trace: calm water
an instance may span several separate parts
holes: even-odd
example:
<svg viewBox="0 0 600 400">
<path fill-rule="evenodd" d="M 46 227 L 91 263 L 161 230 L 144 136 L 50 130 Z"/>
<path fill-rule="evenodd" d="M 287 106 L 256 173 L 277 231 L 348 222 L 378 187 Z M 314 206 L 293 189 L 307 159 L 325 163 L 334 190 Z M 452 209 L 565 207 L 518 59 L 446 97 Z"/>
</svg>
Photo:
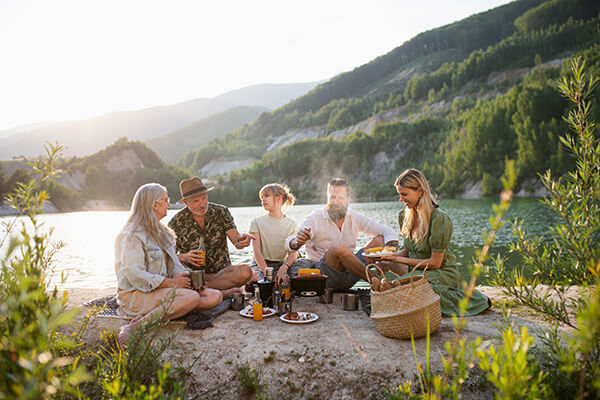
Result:
<svg viewBox="0 0 600 400">
<path fill-rule="evenodd" d="M 47 214 L 40 216 L 46 230 L 53 226 L 52 240 L 63 241 L 66 245 L 55 258 L 55 264 L 52 282 L 60 288 L 96 288 L 115 287 L 116 281 L 113 267 L 114 239 L 128 216 L 127 210 L 118 212 L 82 212 L 59 214 Z M 492 213 L 492 205 L 495 201 L 486 199 L 468 200 L 451 200 L 442 200 L 441 206 L 452 218 L 454 226 L 451 248 L 456 254 L 461 271 L 466 274 L 475 249 L 480 248 L 483 242 L 482 235 L 483 229 L 489 228 L 489 217 Z M 516 216 L 524 220 L 527 233 L 544 235 L 555 219 L 550 212 L 535 199 L 515 199 L 506 217 L 511 220 Z M 397 215 L 401 206 L 399 202 L 353 203 L 351 208 L 393 228 L 398 232 Z M 261 207 L 231 207 L 231 212 L 240 231 L 247 232 L 251 219 L 264 213 Z M 510 241 L 511 232 L 510 224 L 505 224 L 498 235 L 491 254 L 506 253 L 506 246 Z M 287 214 L 299 223 L 311 212 L 322 205 L 299 205 L 287 210 Z M 230 245 L 232 263 L 250 263 L 252 258 L 251 247 L 239 251 Z M 170 210 L 162 222 L 167 223 L 178 210 Z M 362 245 L 368 241 L 367 236 L 360 236 L 358 245 Z M 68 275 L 66 281 L 61 283 L 61 277 L 63 273 Z"/>
</svg>

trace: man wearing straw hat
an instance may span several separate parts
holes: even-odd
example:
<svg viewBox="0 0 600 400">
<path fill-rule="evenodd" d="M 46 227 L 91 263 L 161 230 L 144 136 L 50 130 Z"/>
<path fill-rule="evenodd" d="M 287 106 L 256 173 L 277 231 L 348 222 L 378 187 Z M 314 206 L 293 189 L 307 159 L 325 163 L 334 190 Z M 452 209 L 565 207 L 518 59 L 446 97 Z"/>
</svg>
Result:
<svg viewBox="0 0 600 400">
<path fill-rule="evenodd" d="M 191 268 L 205 270 L 206 287 L 222 290 L 225 295 L 237 291 L 252 278 L 252 269 L 247 264 L 231 265 L 227 242 L 227 238 L 239 249 L 243 249 L 251 243 L 252 235 L 246 233 L 240 234 L 237 229 L 232 216 L 227 207 L 219 204 L 209 203 L 207 193 L 215 188 L 205 186 L 201 179 L 196 177 L 182 180 L 179 185 L 181 198 L 178 202 L 183 202 L 186 207 L 180 211 L 170 220 L 168 226 L 176 233 L 176 247 L 180 261 Z M 204 255 L 197 249 L 203 237 L 205 249 Z"/>
</svg>

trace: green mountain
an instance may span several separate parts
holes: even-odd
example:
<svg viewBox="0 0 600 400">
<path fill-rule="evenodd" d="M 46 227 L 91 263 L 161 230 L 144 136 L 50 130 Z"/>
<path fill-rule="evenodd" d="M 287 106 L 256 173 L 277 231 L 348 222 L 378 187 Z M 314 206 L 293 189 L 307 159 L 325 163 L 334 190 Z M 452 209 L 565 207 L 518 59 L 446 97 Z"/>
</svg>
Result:
<svg viewBox="0 0 600 400">
<path fill-rule="evenodd" d="M 560 173 L 570 169 L 570 160 L 565 157 L 558 138 L 565 130 L 561 120 L 568 106 L 554 89 L 554 82 L 560 75 L 563 61 L 576 54 L 587 59 L 592 72 L 597 68 L 600 38 L 599 2 L 592 0 L 520 0 L 418 35 L 387 54 L 318 86 L 307 94 L 270 113 L 264 113 L 255 121 L 186 155 L 181 165 L 196 173 L 213 160 L 252 157 L 259 159 L 253 166 L 218 177 L 221 186 L 212 196 L 226 203 L 254 203 L 259 186 L 269 181 L 280 180 L 292 185 L 302 201 L 314 201 L 323 182 L 332 175 L 343 175 L 353 180 L 357 199 L 383 199 L 393 197 L 392 179 L 405 167 L 416 167 L 425 170 L 436 190 L 443 194 L 455 196 L 472 189 L 478 196 L 496 193 L 506 158 L 516 159 L 520 170 L 519 189 L 534 189 L 530 183 L 549 167 Z"/>
<path fill-rule="evenodd" d="M 534 193 L 539 181 L 538 174 L 550 169 L 557 175 L 570 171 L 574 165 L 558 137 L 568 132 L 563 118 L 570 106 L 557 92 L 556 83 L 567 71 L 569 58 L 582 57 L 588 72 L 600 77 L 600 4 L 595 0 L 520 0 L 421 34 L 373 61 L 336 77 L 274 111 L 261 113 L 257 119 L 203 145 L 198 138 L 185 143 L 189 148 L 200 147 L 185 154 L 176 167 L 164 163 L 156 153 L 142 143 L 122 139 L 91 157 L 68 159 L 63 167 L 69 174 L 60 182 L 66 189 L 54 188 L 65 204 L 77 204 L 91 199 L 112 200 L 125 207 L 139 185 L 152 180 L 167 185 L 172 196 L 178 192 L 177 184 L 183 177 L 202 172 L 201 177 L 215 180 L 217 188 L 211 194 L 211 200 L 230 205 L 256 204 L 258 189 L 267 182 L 280 181 L 289 184 L 301 202 L 322 201 L 324 183 L 333 176 L 344 176 L 352 182 L 354 200 L 383 200 L 395 197 L 393 179 L 406 167 L 423 169 L 437 193 L 447 196 L 479 196 L 497 194 L 507 158 L 515 159 L 518 170 L 518 190 L 521 194 Z M 600 93 L 597 89 L 589 111 L 591 120 L 600 121 Z M 0 174 L 0 185 L 13 184 L 27 173 L 17 168 L 10 176 Z M 250 167 L 225 172 L 210 165 L 243 165 L 242 158 Z"/>
<path fill-rule="evenodd" d="M 262 107 L 255 107 L 239 106 L 217 113 L 176 130 L 166 135 L 146 140 L 145 143 L 151 148 L 165 161 L 173 164 L 191 150 L 206 144 L 211 140 L 222 136 L 229 132 L 233 131 L 245 124 L 251 122 L 257 118 L 261 113 L 269 111 L 269 109 Z"/>
<path fill-rule="evenodd" d="M 239 106 L 276 108 L 306 93 L 317 85 L 317 81 L 307 83 L 271 84 L 258 84 L 230 91 L 212 98 L 201 98 L 168 105 L 147 108 L 138 110 L 113 112 L 83 120 L 38 124 L 15 128 L 0 132 L 0 159 L 5 160 L 17 156 L 37 156 L 45 141 L 62 143 L 67 147 L 66 154 L 70 156 L 81 156 L 93 154 L 121 137 L 127 137 L 133 140 L 145 140 L 164 135 L 186 126 L 211 115 Z"/>
</svg>

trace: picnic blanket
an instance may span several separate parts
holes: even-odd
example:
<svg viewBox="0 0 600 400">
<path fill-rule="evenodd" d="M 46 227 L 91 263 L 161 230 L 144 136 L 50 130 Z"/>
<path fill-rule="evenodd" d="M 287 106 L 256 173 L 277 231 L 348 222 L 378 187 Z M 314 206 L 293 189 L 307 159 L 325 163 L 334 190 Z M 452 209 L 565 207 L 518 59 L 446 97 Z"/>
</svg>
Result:
<svg viewBox="0 0 600 400">
<path fill-rule="evenodd" d="M 225 299 L 222 303 L 209 310 L 201 311 L 193 311 L 175 320 L 176 321 L 181 321 L 186 323 L 185 329 L 205 329 L 213 326 L 212 321 L 220 314 L 226 311 L 230 308 L 231 303 L 231 299 Z M 118 313 L 118 304 L 116 299 L 116 295 L 113 295 L 87 301 L 83 305 L 87 307 L 96 306 L 105 308 L 99 313 L 99 317 L 127 318 Z"/>
</svg>

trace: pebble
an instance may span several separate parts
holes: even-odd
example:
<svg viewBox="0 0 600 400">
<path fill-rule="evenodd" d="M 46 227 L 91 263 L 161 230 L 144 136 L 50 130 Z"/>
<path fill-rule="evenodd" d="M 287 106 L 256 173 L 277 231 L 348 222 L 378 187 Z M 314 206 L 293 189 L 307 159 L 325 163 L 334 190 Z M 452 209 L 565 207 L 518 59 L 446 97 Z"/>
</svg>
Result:
<svg viewBox="0 0 600 400">
<path fill-rule="evenodd" d="M 299 363 L 304 363 L 306 361 L 304 357 L 300 357 L 298 360 Z"/>
</svg>

